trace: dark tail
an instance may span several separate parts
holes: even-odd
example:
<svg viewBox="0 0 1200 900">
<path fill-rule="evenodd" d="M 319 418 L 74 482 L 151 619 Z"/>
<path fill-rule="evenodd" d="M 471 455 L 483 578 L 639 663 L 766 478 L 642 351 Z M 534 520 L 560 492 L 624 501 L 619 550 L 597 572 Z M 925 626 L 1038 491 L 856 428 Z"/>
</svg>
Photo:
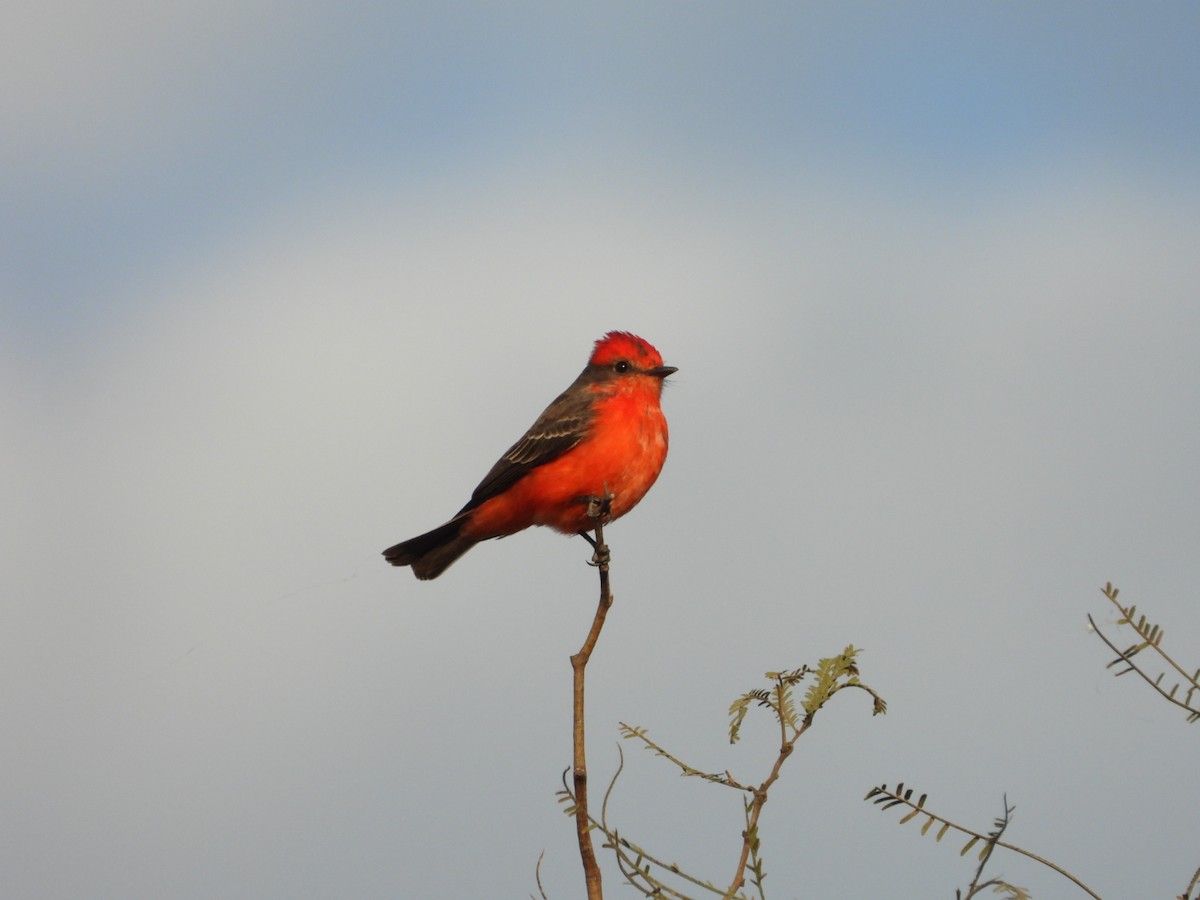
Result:
<svg viewBox="0 0 1200 900">
<path fill-rule="evenodd" d="M 426 533 L 395 545 L 383 552 L 386 560 L 394 566 L 410 566 L 418 579 L 425 580 L 436 578 L 477 542 L 459 534 L 463 520 L 456 518 Z"/>
</svg>

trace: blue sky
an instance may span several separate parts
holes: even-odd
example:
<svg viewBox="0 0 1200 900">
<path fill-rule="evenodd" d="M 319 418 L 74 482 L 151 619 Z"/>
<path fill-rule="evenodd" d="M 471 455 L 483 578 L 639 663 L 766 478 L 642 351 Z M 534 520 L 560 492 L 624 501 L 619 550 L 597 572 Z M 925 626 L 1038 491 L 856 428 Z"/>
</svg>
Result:
<svg viewBox="0 0 1200 900">
<path fill-rule="evenodd" d="M 943 814 L 986 829 L 1005 794 L 1018 808 L 1010 839 L 1069 867 L 1106 897 L 1177 895 L 1199 862 L 1174 849 L 1197 829 L 1191 730 L 1130 680 L 1112 681 L 1085 615 L 1109 616 L 1098 590 L 1110 578 L 1164 626 L 1186 666 L 1200 634 L 1190 594 L 1197 542 L 1200 234 L 1200 13 L 1193 4 L 876 4 L 340 5 L 27 3 L 0 37 L 0 391 L 5 563 L 0 582 L 0 705 L 16 736 L 3 747 L 6 881 L 16 897 L 527 896 L 539 852 L 550 896 L 578 896 L 578 863 L 553 793 L 569 755 L 569 666 L 595 606 L 583 542 L 535 532 L 478 548 L 435 583 L 422 584 L 380 562 L 380 549 L 439 523 L 582 365 L 592 341 L 613 327 L 642 333 L 679 369 L 664 399 L 673 442 L 664 476 L 640 509 L 612 527 L 617 601 L 592 668 L 592 768 L 613 767 L 618 720 L 640 725 L 696 765 L 754 779 L 770 764 L 769 728 L 727 747 L 724 709 L 763 673 L 863 645 L 864 676 L 892 705 L 882 720 L 848 697 L 803 741 L 763 819 L 772 896 L 947 894 L 970 878 L 959 857 L 860 803 L 872 784 L 903 780 L 927 792 Z M 628 834 L 719 881 L 735 861 L 740 807 L 634 753 L 613 809 Z M 998 856 L 994 870 L 1046 897 L 1069 895 L 1050 873 Z"/>
</svg>

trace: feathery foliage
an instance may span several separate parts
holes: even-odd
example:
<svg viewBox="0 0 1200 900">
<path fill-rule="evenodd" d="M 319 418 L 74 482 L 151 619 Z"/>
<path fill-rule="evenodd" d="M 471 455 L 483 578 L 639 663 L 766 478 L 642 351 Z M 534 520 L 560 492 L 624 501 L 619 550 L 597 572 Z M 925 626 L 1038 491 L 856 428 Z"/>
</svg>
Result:
<svg viewBox="0 0 1200 900">
<path fill-rule="evenodd" d="M 776 719 L 783 728 L 798 729 L 839 691 L 846 688 L 859 688 L 873 697 L 873 715 L 885 714 L 887 705 L 881 696 L 859 680 L 857 657 L 861 651 L 851 646 L 846 647 L 840 655 L 819 660 L 815 669 L 805 665 L 797 669 L 780 672 L 767 672 L 764 677 L 773 684 L 771 689 L 753 689 L 743 694 L 730 705 L 729 712 L 731 719 L 729 730 L 730 742 L 735 743 L 739 740 L 741 726 L 750 707 L 754 704 L 771 709 Z M 804 696 L 802 704 L 805 715 L 802 719 L 796 711 L 793 688 L 810 675 L 815 675 Z"/>
<path fill-rule="evenodd" d="M 1118 600 L 1119 590 L 1109 582 L 1103 590 L 1104 595 L 1122 614 L 1115 624 L 1133 629 L 1139 640 L 1122 651 L 1102 632 L 1092 616 L 1088 614 L 1088 621 L 1093 631 L 1118 656 L 1108 663 L 1108 668 L 1118 668 L 1114 675 L 1119 676 L 1135 672 L 1166 700 L 1186 711 L 1189 724 L 1200 720 L 1200 704 L 1196 695 L 1200 690 L 1200 667 L 1189 673 L 1174 660 L 1161 646 L 1164 632 L 1160 626 L 1147 620 L 1145 615 L 1138 615 L 1136 605 L 1122 606 Z M 1134 658 L 1148 648 L 1183 679 L 1173 683 L 1168 689 L 1162 685 L 1167 672 L 1161 671 L 1154 677 L 1143 665 L 1143 660 Z"/>
<path fill-rule="evenodd" d="M 734 875 L 726 888 L 689 874 L 673 863 L 667 863 L 608 825 L 607 803 L 624 766 L 624 755 L 606 794 L 599 821 L 592 817 L 591 826 L 605 836 L 604 848 L 613 850 L 625 881 L 646 896 L 668 898 L 687 898 L 682 889 L 695 889 L 730 900 L 751 900 L 744 890 L 748 881 L 759 900 L 765 900 L 766 872 L 761 854 L 760 817 L 769 792 L 800 737 L 811 727 L 818 711 L 844 688 L 858 688 L 873 697 L 873 715 L 885 713 L 887 703 L 871 688 L 861 682 L 857 662 L 860 651 L 849 645 L 838 655 L 820 660 L 815 667 L 805 665 L 795 669 L 765 673 L 770 686 L 745 692 L 729 706 L 731 744 L 738 741 L 742 724 L 752 707 L 768 709 L 779 727 L 780 747 L 771 771 L 760 784 L 742 783 L 729 772 L 709 772 L 690 765 L 650 738 L 646 728 L 620 723 L 622 738 L 640 743 L 646 749 L 674 765 L 681 774 L 742 792 L 744 821 L 740 853 Z M 563 790 L 557 793 L 571 815 L 576 812 L 575 797 L 564 772 Z M 809 682 L 807 691 L 797 705 L 795 689 L 803 681 Z"/>
<path fill-rule="evenodd" d="M 974 881 L 966 896 L 971 897 L 982 887 L 989 886 L 1000 892 L 1008 891 L 1009 897 L 1021 900 L 1030 896 L 1026 891 L 996 879 L 982 885 L 978 883 L 983 867 L 990 857 L 995 847 L 1001 847 L 1025 856 L 1046 866 L 1068 879 L 1090 896 L 1099 900 L 1099 896 L 1075 876 L 1048 860 L 1019 847 L 999 840 L 1010 822 L 1013 809 L 1004 801 L 1004 816 L 995 820 L 993 831 L 985 835 L 936 814 L 926 809 L 927 794 L 921 794 L 914 802 L 912 798 L 914 791 L 901 782 L 892 790 L 885 784 L 871 789 L 864 798 L 886 810 L 903 805 L 907 810 L 898 822 L 902 825 L 919 818 L 924 818 L 919 832 L 924 836 L 936 826 L 935 841 L 940 842 L 951 830 L 967 838 L 959 852 L 960 856 L 965 856 L 983 842 L 978 852 L 979 867 Z"/>
<path fill-rule="evenodd" d="M 741 782 L 728 771 L 714 772 L 693 767 L 650 738 L 646 728 L 620 723 L 621 735 L 671 763 L 685 776 L 732 788 L 742 793 L 744 821 L 740 855 L 735 872 L 727 887 L 695 877 L 630 840 L 607 823 L 607 804 L 624 767 L 624 754 L 608 788 L 599 820 L 587 814 L 591 829 L 604 835 L 603 847 L 613 851 L 625 882 L 649 897 L 691 900 L 685 889 L 730 900 L 765 900 L 766 873 L 761 853 L 760 818 L 767 796 L 800 737 L 811 727 L 818 712 L 843 688 L 856 688 L 871 694 L 874 715 L 885 713 L 888 705 L 874 690 L 860 681 L 858 649 L 848 645 L 841 653 L 795 669 L 765 673 L 767 686 L 745 691 L 728 706 L 730 744 L 740 741 L 743 724 L 753 708 L 767 709 L 779 728 L 779 752 L 768 776 L 759 784 Z M 956 891 L 956 900 L 970 900 L 988 891 L 1011 900 L 1031 900 L 1030 891 L 997 877 L 985 878 L 984 873 L 997 848 L 1020 854 L 1060 874 L 1088 896 L 1099 900 L 1099 895 L 1071 873 L 1041 856 L 1002 840 L 1011 823 L 1014 810 L 1005 797 L 1003 811 L 986 834 L 957 823 L 928 809 L 926 793 L 914 798 L 914 790 L 899 782 L 893 789 L 884 784 L 871 789 L 864 799 L 885 810 L 902 807 L 899 825 L 917 821 L 922 837 L 932 833 L 937 844 L 951 832 L 963 840 L 958 855 L 974 854 L 978 862 L 968 888 Z M 1138 613 L 1136 605 L 1123 606 L 1118 600 L 1119 591 L 1109 583 L 1102 592 L 1121 614 L 1114 625 L 1131 629 L 1138 639 L 1122 651 L 1101 630 L 1091 615 L 1087 616 L 1093 630 L 1116 656 L 1108 665 L 1118 677 L 1134 671 L 1164 699 L 1186 712 L 1188 722 L 1200 721 L 1200 667 L 1189 674 L 1162 646 L 1164 629 Z M 563 789 L 558 796 L 569 814 L 577 814 L 576 799 L 564 771 Z M 1198 868 L 1185 890 L 1175 900 L 1200 900 L 1200 872 Z M 1147 660 L 1157 659 L 1162 671 L 1152 672 Z M 1170 668 L 1178 677 L 1164 686 Z M 805 688 L 801 697 L 796 690 L 803 683 Z"/>
</svg>

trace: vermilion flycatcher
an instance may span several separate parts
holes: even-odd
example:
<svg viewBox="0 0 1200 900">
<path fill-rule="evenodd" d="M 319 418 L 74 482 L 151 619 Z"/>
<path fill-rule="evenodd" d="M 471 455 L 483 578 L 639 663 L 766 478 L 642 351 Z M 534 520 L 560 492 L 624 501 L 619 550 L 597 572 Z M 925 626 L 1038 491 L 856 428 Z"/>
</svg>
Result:
<svg viewBox="0 0 1200 900">
<path fill-rule="evenodd" d="M 469 502 L 446 524 L 383 551 L 387 561 L 397 566 L 411 566 L 418 579 L 434 579 L 479 541 L 511 535 L 533 525 L 545 525 L 567 534 L 586 534 L 595 525 L 588 513 L 589 499 L 611 495 L 610 520 L 624 515 L 642 499 L 659 475 L 668 451 L 668 427 L 659 403 L 664 379 L 678 369 L 664 365 L 660 353 L 648 342 L 630 333 L 612 331 L 597 342 L 586 367 L 573 384 L 548 406 L 522 438 L 499 459 L 473 493 Z"/>
</svg>

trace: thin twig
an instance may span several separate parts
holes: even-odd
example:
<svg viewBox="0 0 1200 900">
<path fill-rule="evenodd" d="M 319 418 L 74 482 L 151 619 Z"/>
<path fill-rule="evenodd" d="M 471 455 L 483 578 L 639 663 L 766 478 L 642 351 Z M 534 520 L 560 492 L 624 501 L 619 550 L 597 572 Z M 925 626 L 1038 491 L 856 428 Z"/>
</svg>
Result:
<svg viewBox="0 0 1200 900">
<path fill-rule="evenodd" d="M 1185 892 L 1179 896 L 1178 900 L 1191 900 L 1192 893 L 1200 883 L 1200 868 L 1198 868 L 1192 877 Z"/>
<path fill-rule="evenodd" d="M 966 896 L 967 900 L 977 895 L 986 887 L 994 887 L 999 883 L 996 878 L 980 884 L 985 868 L 992 855 L 995 847 L 1009 825 L 1014 808 L 1007 804 L 1007 795 L 1003 795 L 1004 815 L 996 820 L 994 831 L 988 835 L 984 851 L 980 854 L 978 864 L 972 880 L 967 890 Z"/>
<path fill-rule="evenodd" d="M 1102 593 L 1122 614 L 1129 625 L 1145 640 L 1145 644 L 1153 650 L 1187 682 L 1200 688 L 1195 675 L 1191 675 L 1185 670 L 1168 654 L 1161 647 L 1158 640 L 1151 640 L 1150 633 L 1143 633 L 1143 629 L 1132 620 L 1132 615 L 1135 610 L 1136 604 L 1124 609 L 1118 601 L 1119 590 L 1113 587 L 1110 581 L 1106 586 Z M 1118 654 L 1129 663 L 1129 658 L 1123 653 Z M 1158 629 L 1158 638 L 1161 639 L 1162 632 Z"/>
<path fill-rule="evenodd" d="M 603 537 L 603 524 L 608 515 L 612 497 L 606 493 L 603 498 L 589 498 L 588 513 L 594 521 L 595 541 L 590 541 L 596 549 L 592 560 L 599 570 L 600 594 L 597 609 L 589 632 L 579 652 L 571 657 L 573 673 L 573 770 L 576 828 L 582 864 L 584 869 L 588 900 L 601 900 L 603 895 L 601 877 L 591 838 L 587 799 L 587 775 L 585 741 L 585 670 L 597 641 L 613 599 L 609 582 L 609 552 Z"/>
<path fill-rule="evenodd" d="M 671 762 L 681 770 L 681 774 L 688 777 L 697 777 L 712 783 L 730 787 L 742 791 L 753 793 L 753 788 L 738 783 L 729 772 L 719 773 L 707 773 L 690 766 L 650 739 L 647 735 L 645 729 L 637 728 L 624 722 L 619 722 L 619 727 L 626 739 L 635 738 L 641 741 L 646 748 Z"/>
<path fill-rule="evenodd" d="M 650 875 L 646 868 L 640 867 L 635 860 L 630 860 L 624 849 L 628 849 L 636 853 L 639 859 L 647 861 L 661 869 L 691 883 L 714 893 L 719 892 L 710 885 L 706 884 L 682 871 L 676 864 L 669 864 L 661 861 L 634 844 L 618 835 L 615 831 L 609 829 L 607 821 L 607 808 L 609 800 L 624 766 L 623 750 L 618 743 L 619 765 L 607 788 L 602 805 L 599 826 L 606 837 L 617 858 L 619 866 L 631 885 L 648 896 L 654 896 L 656 889 L 661 897 L 665 891 L 670 896 L 685 897 Z M 630 869 L 652 886 L 649 890 L 634 882 Z"/>
<path fill-rule="evenodd" d="M 539 855 L 535 870 L 535 877 L 539 894 L 542 900 L 548 900 L 541 879 L 541 868 L 545 853 L 544 849 Z"/>
<path fill-rule="evenodd" d="M 781 743 L 779 755 L 767 779 L 759 786 L 751 791 L 753 796 L 747 817 L 747 827 L 743 834 L 743 843 L 736 872 L 725 894 L 725 898 L 732 898 L 745 883 L 745 870 L 752 851 L 756 852 L 758 840 L 758 822 L 767 799 L 769 789 L 778 779 L 784 764 L 794 750 L 796 742 L 812 724 L 816 711 L 806 714 L 799 727 L 792 726 L 790 736 L 786 717 L 782 708 L 783 698 L 783 677 L 776 675 L 776 700 L 779 705 L 777 709 L 781 731 Z"/>
<path fill-rule="evenodd" d="M 723 891 L 684 872 L 677 864 L 665 862 L 614 830 L 608 828 L 606 820 L 606 807 L 623 765 L 623 752 L 619 767 L 608 787 L 602 807 L 602 819 L 590 818 L 592 826 L 603 834 L 609 843 L 605 845 L 606 849 L 613 849 L 623 873 L 628 876 L 625 866 L 632 868 L 641 878 L 653 886 L 650 891 L 631 881 L 632 886 L 646 894 L 654 896 L 683 896 L 648 873 L 648 868 L 638 868 L 636 860 L 630 860 L 629 853 L 635 854 L 637 858 L 714 894 L 723 895 Z M 563 774 L 563 793 L 573 804 L 576 800 L 566 781 L 566 770 Z M 658 889 L 660 893 L 655 895 L 653 889 Z"/>
<path fill-rule="evenodd" d="M 885 810 L 899 804 L 907 806 L 914 811 L 900 821 L 903 823 L 919 814 L 929 816 L 932 821 L 944 823 L 942 831 L 951 828 L 974 839 L 971 843 L 981 840 L 987 841 L 988 837 L 930 812 L 924 805 L 925 794 L 915 804 L 910 798 L 912 791 L 904 792 L 902 783 L 894 791 L 888 789 L 886 784 L 871 790 L 864 799 L 871 799 L 880 795 L 890 798 L 887 802 L 879 799 L 875 800 L 876 805 L 882 803 Z M 1069 880 L 1095 900 L 1103 899 L 1074 875 L 1047 859 L 1015 845 L 996 840 L 994 845 L 1017 853 L 1044 865 Z"/>
<path fill-rule="evenodd" d="M 1200 717 L 1200 709 L 1194 708 L 1187 703 L 1178 699 L 1162 688 L 1158 680 L 1152 678 L 1131 660 L 1131 655 L 1118 649 L 1099 628 L 1089 613 L 1087 617 L 1092 629 L 1103 642 L 1123 661 L 1147 683 L 1166 700 L 1188 712 L 1191 717 Z M 1177 670 L 1182 671 L 1169 657 L 1165 657 Z M 1157 645 L 1151 644 L 1161 655 L 1165 655 Z M 1125 674 L 1123 670 L 1117 675 Z M 1186 696 L 1191 696 L 1189 691 Z"/>
</svg>

